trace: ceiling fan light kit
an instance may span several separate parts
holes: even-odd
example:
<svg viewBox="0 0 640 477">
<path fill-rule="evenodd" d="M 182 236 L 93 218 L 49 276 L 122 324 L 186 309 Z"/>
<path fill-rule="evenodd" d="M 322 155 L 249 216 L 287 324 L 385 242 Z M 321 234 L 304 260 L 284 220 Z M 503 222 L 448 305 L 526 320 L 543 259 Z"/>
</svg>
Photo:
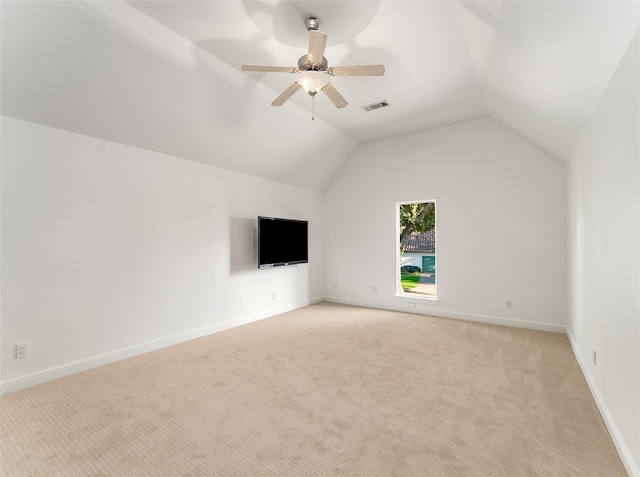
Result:
<svg viewBox="0 0 640 477">
<path fill-rule="evenodd" d="M 242 65 L 242 71 L 297 73 L 296 81 L 272 102 L 272 106 L 282 106 L 301 86 L 312 98 L 312 119 L 314 119 L 313 110 L 316 94 L 321 91 L 325 93 L 331 102 L 339 109 L 345 107 L 348 103 L 330 82 L 331 76 L 380 76 L 384 75 L 385 70 L 383 65 L 362 65 L 329 67 L 324 54 L 326 47 L 327 35 L 319 30 L 320 22 L 316 17 L 310 17 L 305 20 L 305 25 L 309 33 L 309 44 L 308 53 L 298 60 L 298 68 L 290 67 L 255 65 Z"/>
<path fill-rule="evenodd" d="M 326 72 L 310 70 L 308 71 L 300 72 L 297 77 L 296 81 L 308 94 L 313 95 L 322 90 L 330 81 L 329 75 Z"/>
</svg>

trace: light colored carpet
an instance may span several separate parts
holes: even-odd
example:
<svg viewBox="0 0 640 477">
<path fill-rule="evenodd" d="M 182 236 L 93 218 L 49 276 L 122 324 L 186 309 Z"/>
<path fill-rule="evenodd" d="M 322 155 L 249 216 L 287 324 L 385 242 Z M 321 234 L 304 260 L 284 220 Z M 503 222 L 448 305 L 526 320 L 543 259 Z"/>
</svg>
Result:
<svg viewBox="0 0 640 477">
<path fill-rule="evenodd" d="M 322 303 L 2 396 L 2 476 L 26 476 L 351 476 L 622 476 L 626 475 L 565 335 Z"/>
</svg>

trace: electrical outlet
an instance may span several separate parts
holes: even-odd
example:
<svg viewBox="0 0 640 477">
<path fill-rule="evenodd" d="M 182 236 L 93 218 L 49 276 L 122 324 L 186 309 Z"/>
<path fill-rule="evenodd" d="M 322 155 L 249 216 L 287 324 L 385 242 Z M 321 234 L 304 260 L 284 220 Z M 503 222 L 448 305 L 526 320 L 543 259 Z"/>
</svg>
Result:
<svg viewBox="0 0 640 477">
<path fill-rule="evenodd" d="M 507 309 L 512 309 L 513 307 L 513 305 L 512 300 L 507 300 L 505 303 L 506 310 Z"/>
<path fill-rule="evenodd" d="M 376 293 L 378 292 L 378 286 L 376 285 L 371 285 L 370 287 L 370 291 Z"/>
<path fill-rule="evenodd" d="M 275 301 L 276 299 L 276 294 L 274 291 L 272 294 L 272 300 Z"/>
<path fill-rule="evenodd" d="M 22 358 L 26 358 L 28 356 L 29 348 L 29 344 L 27 343 L 16 344 L 16 359 Z"/>
<path fill-rule="evenodd" d="M 339 289 L 339 284 L 337 282 L 333 282 L 332 287 L 335 290 Z"/>
<path fill-rule="evenodd" d="M 597 365 L 597 357 L 596 350 L 593 350 L 592 357 L 593 355 L 593 362 L 594 366 Z"/>
</svg>

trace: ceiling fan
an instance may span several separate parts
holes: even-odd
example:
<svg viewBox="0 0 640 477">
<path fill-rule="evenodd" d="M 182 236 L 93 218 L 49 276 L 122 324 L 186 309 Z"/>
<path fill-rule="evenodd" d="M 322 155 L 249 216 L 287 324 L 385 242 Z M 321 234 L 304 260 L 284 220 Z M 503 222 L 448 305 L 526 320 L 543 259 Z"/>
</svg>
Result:
<svg viewBox="0 0 640 477">
<path fill-rule="evenodd" d="M 346 107 L 348 103 L 330 82 L 331 76 L 384 76 L 385 69 L 383 65 L 362 65 L 329 67 L 327 60 L 324 56 L 327 38 L 327 34 L 318 30 L 320 22 L 316 17 L 310 17 L 305 20 L 306 27 L 310 35 L 308 53 L 299 58 L 297 67 L 266 66 L 260 65 L 242 65 L 242 71 L 265 72 L 297 73 L 296 81 L 290 86 L 272 102 L 272 106 L 282 106 L 298 89 L 303 88 L 312 98 L 312 108 L 314 103 L 316 94 L 321 91 L 325 93 L 334 105 L 338 108 Z"/>
</svg>

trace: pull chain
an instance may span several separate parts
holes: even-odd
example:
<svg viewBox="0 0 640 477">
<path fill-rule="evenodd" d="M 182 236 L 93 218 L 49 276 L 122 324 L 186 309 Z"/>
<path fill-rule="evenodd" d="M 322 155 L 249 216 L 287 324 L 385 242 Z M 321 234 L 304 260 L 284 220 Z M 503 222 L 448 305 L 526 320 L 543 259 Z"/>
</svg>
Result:
<svg viewBox="0 0 640 477">
<path fill-rule="evenodd" d="M 318 94 L 314 91 L 311 95 L 312 99 L 312 120 L 315 120 L 314 113 L 315 99 L 315 95 Z"/>
</svg>

